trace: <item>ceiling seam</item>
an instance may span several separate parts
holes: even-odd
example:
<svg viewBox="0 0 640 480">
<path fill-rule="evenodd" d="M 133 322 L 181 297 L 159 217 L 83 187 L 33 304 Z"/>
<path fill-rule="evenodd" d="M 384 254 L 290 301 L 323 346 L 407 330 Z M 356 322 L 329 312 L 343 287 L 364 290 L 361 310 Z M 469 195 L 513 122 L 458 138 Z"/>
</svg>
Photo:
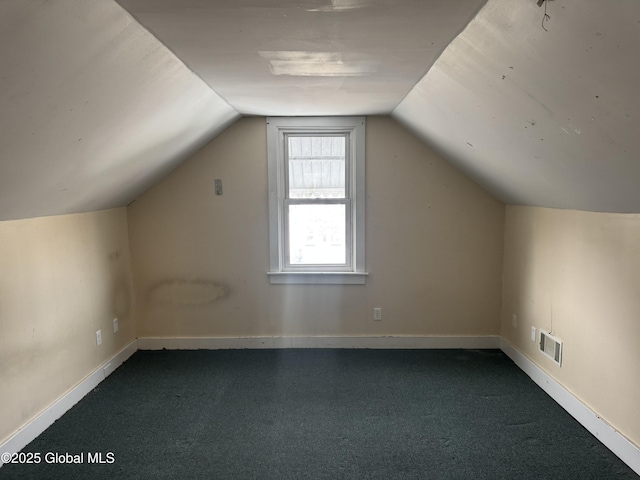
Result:
<svg viewBox="0 0 640 480">
<path fill-rule="evenodd" d="M 151 36 L 161 45 L 181 64 L 193 75 L 201 81 L 210 91 L 216 95 L 231 109 L 241 117 L 245 116 L 228 102 L 226 98 L 221 95 L 207 82 L 198 74 L 180 57 L 168 46 L 162 41 L 158 37 L 153 31 L 148 28 L 133 14 L 129 11 L 116 0 L 113 0 L 114 3 L 141 28 Z"/>
<path fill-rule="evenodd" d="M 419 76 L 417 81 L 410 87 L 406 93 L 390 112 L 389 115 L 394 116 L 394 113 L 398 106 L 404 102 L 409 95 L 428 74 L 449 47 L 467 28 L 478 16 L 481 11 L 487 4 L 489 0 L 484 0 L 477 9 L 476 9 L 460 31 L 453 37 L 453 39 L 442 48 L 431 65 L 427 66 L 423 73 Z"/>
</svg>

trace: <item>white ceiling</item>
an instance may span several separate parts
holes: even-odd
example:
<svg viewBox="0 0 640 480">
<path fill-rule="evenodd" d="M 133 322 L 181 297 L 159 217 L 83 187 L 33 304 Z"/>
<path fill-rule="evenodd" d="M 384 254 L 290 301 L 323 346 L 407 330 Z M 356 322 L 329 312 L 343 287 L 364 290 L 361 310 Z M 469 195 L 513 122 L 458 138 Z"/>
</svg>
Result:
<svg viewBox="0 0 640 480">
<path fill-rule="evenodd" d="M 97 210 L 126 205 L 240 115 L 113 1 L 37 0 L 2 0 L 0 8 L 0 220 L 13 219 Z"/>
<path fill-rule="evenodd" d="M 640 3 L 636 0 L 547 0 L 548 20 L 542 25 L 544 9 L 532 0 L 469 0 L 120 0 L 2 0 L 0 10 L 0 220 L 95 210 L 126 205 L 242 114 L 275 115 L 315 115 L 392 114 L 504 202 L 597 211 L 640 212 L 640 100 L 637 89 L 640 84 Z"/>
<path fill-rule="evenodd" d="M 486 0 L 270 0 L 118 0 L 134 17 L 242 114 L 263 115 L 321 115 L 388 114 L 421 78 L 455 36 L 459 34 Z"/>
<path fill-rule="evenodd" d="M 544 9 L 537 6 L 535 1 L 498 1 L 489 2 L 468 26 L 450 45 L 429 72 L 392 113 L 505 203 L 608 212 L 640 212 L 640 1 L 556 0 L 547 4 L 548 19 L 542 28 Z"/>
</svg>

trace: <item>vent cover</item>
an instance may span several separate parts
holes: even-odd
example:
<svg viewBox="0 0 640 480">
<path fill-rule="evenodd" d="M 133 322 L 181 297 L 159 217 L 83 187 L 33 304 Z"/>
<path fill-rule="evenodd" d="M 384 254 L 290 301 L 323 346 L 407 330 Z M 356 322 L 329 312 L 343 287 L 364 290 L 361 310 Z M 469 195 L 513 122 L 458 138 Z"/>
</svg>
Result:
<svg viewBox="0 0 640 480">
<path fill-rule="evenodd" d="M 547 332 L 541 330 L 540 335 L 540 342 L 539 347 L 541 351 L 559 365 L 561 365 L 562 357 L 562 348 L 563 342 L 560 340 L 554 337 Z"/>
</svg>

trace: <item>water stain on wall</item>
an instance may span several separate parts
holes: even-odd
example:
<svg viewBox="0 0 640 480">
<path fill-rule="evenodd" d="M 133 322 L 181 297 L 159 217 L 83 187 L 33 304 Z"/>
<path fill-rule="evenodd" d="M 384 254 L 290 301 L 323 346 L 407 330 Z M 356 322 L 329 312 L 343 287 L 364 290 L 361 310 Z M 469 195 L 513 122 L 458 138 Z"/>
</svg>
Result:
<svg viewBox="0 0 640 480">
<path fill-rule="evenodd" d="M 222 283 L 206 280 L 196 279 L 192 280 L 178 279 L 165 280 L 158 283 L 150 288 L 148 294 L 149 301 L 153 304 L 160 305 L 185 306 L 203 306 L 212 304 L 229 296 L 230 290 L 228 286 Z"/>
</svg>

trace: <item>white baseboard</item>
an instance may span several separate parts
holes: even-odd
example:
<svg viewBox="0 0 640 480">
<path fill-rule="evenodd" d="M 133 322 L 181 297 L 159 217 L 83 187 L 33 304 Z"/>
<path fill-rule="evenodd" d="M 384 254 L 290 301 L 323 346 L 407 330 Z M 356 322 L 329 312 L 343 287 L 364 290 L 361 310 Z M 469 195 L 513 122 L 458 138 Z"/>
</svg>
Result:
<svg viewBox="0 0 640 480">
<path fill-rule="evenodd" d="M 0 445 L 0 453 L 13 453 L 18 452 L 36 438 L 79 401 L 91 391 L 119 366 L 138 350 L 137 340 L 134 340 L 97 368 L 72 389 L 57 400 L 22 427 L 6 441 Z M 4 464 L 0 459 L 0 467 Z"/>
<path fill-rule="evenodd" d="M 344 348 L 399 349 L 500 349 L 500 336 L 435 336 L 431 337 L 401 336 L 286 336 L 279 337 L 271 336 L 260 337 L 143 337 L 138 339 L 138 349 L 143 350 L 163 350 L 232 349 L 263 349 L 286 348 Z"/>
<path fill-rule="evenodd" d="M 527 357 L 502 337 L 500 349 L 512 359 L 517 366 L 522 370 L 540 387 L 602 443 L 640 476 L 640 449 L 605 421 Z"/>
</svg>

